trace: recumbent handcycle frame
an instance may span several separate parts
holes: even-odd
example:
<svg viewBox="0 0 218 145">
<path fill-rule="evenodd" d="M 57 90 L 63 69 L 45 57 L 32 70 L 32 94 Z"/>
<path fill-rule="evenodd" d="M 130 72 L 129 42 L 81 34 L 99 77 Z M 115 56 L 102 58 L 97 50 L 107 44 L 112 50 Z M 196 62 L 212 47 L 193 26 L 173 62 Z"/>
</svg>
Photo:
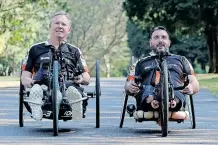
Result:
<svg viewBox="0 0 218 145">
<path fill-rule="evenodd" d="M 67 86 L 68 85 L 73 83 L 66 80 L 67 76 L 69 77 L 69 73 L 68 75 L 65 70 L 65 72 L 61 71 L 61 68 L 64 68 L 66 65 L 63 55 L 65 53 L 72 55 L 71 52 L 57 51 L 53 49 L 49 49 L 49 57 L 48 59 L 44 59 L 40 64 L 40 69 L 44 69 L 42 68 L 46 66 L 48 71 L 44 74 L 44 79 L 39 81 L 37 81 L 37 77 L 35 83 L 42 84 L 47 84 L 48 88 L 47 91 L 43 92 L 44 96 L 43 101 L 44 99 L 44 104 L 42 107 L 42 109 L 48 108 L 45 110 L 47 111 L 43 110 L 43 118 L 52 119 L 53 121 L 53 135 L 56 136 L 58 135 L 58 121 L 61 120 L 65 121 L 73 119 L 72 118 L 72 113 L 70 113 L 69 109 L 67 109 L 69 105 L 69 101 L 67 101 L 67 98 L 65 93 Z M 79 100 L 77 100 L 71 103 L 75 103 L 79 101 L 86 101 L 90 98 L 96 98 L 96 128 L 100 128 L 100 97 L 101 93 L 100 86 L 100 64 L 99 60 L 96 60 L 96 65 L 95 88 L 94 92 L 87 92 L 81 91 L 83 98 Z M 24 127 L 24 117 L 23 119 L 24 113 L 24 106 L 26 107 L 27 111 L 31 112 L 31 110 L 28 104 L 28 99 L 29 91 L 25 90 L 24 86 L 23 86 L 20 81 L 19 102 L 19 123 L 20 127 Z M 58 89 L 62 94 L 63 98 L 62 103 L 58 107 L 57 100 L 57 95 Z M 74 71 L 74 75 L 70 76 L 71 80 L 75 75 L 77 73 L 79 73 L 80 69 L 78 65 L 76 68 L 72 68 Z M 81 87 L 77 87 L 77 88 L 81 90 Z M 22 71 L 21 69 L 21 73 L 22 75 Z"/>
<path fill-rule="evenodd" d="M 134 119 L 138 122 L 147 121 L 161 121 L 162 137 L 166 137 L 168 134 L 168 122 L 171 121 L 175 121 L 179 123 L 183 122 L 185 120 L 177 119 L 173 119 L 168 117 L 169 115 L 169 100 L 174 99 L 174 90 L 181 90 L 185 88 L 189 83 L 188 77 L 184 83 L 184 86 L 177 87 L 175 88 L 172 83 L 171 81 L 171 77 L 168 68 L 167 63 L 165 57 L 171 54 L 159 54 L 161 55 L 157 55 L 157 59 L 159 59 L 160 60 L 158 66 L 159 64 L 160 78 L 160 82 L 158 87 L 160 88 L 161 100 L 159 104 L 160 104 L 159 118 L 153 118 L 149 119 L 141 118 L 137 120 L 138 119 Z M 191 128 L 194 129 L 195 129 L 196 125 L 195 116 L 194 105 L 193 100 L 193 96 L 191 95 L 187 95 L 186 98 L 186 106 L 185 110 L 189 111 L 189 116 L 191 123 Z M 125 116 L 126 109 L 129 95 L 125 94 L 123 105 L 121 113 L 120 127 L 122 129 Z M 130 61 L 130 66 L 131 68 L 134 63 L 134 57 L 132 57 Z M 136 82 L 140 80 L 137 79 L 143 79 L 136 76 Z"/>
</svg>

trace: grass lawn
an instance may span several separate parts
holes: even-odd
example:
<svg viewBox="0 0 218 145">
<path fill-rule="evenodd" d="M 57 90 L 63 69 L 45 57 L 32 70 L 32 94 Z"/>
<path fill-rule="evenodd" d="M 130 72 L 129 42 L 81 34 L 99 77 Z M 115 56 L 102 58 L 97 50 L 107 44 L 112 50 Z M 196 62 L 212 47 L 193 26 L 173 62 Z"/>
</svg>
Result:
<svg viewBox="0 0 218 145">
<path fill-rule="evenodd" d="M 198 76 L 197 74 L 198 81 L 199 79 L 200 87 L 201 88 L 206 88 L 210 90 L 211 91 L 216 94 L 217 97 L 218 95 L 218 75 L 204 74 L 206 75 L 202 75 Z"/>
<path fill-rule="evenodd" d="M 0 76 L 0 81 L 19 81 L 21 79 L 18 77 L 12 76 L 14 77 L 10 76 Z"/>
<path fill-rule="evenodd" d="M 218 95 L 218 74 L 197 74 L 197 79 L 198 79 L 200 84 L 200 88 L 206 88 L 215 93 L 217 97 Z M 0 81 L 19 81 L 19 77 L 9 77 L 11 76 L 6 77 L 0 76 Z"/>
</svg>

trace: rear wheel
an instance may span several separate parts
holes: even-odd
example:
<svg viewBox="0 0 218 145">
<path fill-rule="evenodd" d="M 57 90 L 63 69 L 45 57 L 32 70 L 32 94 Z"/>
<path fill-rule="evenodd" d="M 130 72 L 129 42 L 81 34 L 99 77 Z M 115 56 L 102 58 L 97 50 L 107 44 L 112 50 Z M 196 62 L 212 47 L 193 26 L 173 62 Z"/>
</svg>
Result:
<svg viewBox="0 0 218 145">
<path fill-rule="evenodd" d="M 124 119 L 125 117 L 126 108 L 127 106 L 128 96 L 126 93 L 125 96 L 123 104 L 122 113 L 121 111 L 122 114 L 121 115 L 120 128 L 124 127 L 123 126 Z"/>
<path fill-rule="evenodd" d="M 24 125 L 23 121 L 24 123 L 23 118 L 23 108 L 24 102 L 24 98 L 23 94 L 24 96 L 23 90 L 24 92 L 24 87 L 21 83 L 20 81 L 20 84 L 19 97 L 20 95 L 19 100 L 19 126 L 21 127 L 25 126 Z"/>
<path fill-rule="evenodd" d="M 161 84 L 162 86 L 161 90 L 162 88 L 161 95 L 162 93 L 161 97 L 162 95 L 161 102 L 161 118 L 162 132 L 162 136 L 165 137 L 168 135 L 168 122 L 169 106 L 169 93 L 168 76 L 168 70 L 166 61 L 165 60 L 161 63 L 162 73 L 161 71 L 162 75 L 162 80 Z"/>
<path fill-rule="evenodd" d="M 195 130 L 196 126 L 195 114 L 194 107 L 193 99 L 192 95 L 189 96 L 190 100 L 190 108 L 191 116 L 190 117 L 191 121 L 191 125 L 193 126 L 191 126 L 193 130 L 194 128 Z"/>
<path fill-rule="evenodd" d="M 56 61 L 54 61 L 53 68 L 53 75 L 52 82 L 53 80 L 52 89 L 52 104 L 53 120 L 53 135 L 56 136 L 58 135 L 58 113 L 59 115 L 58 111 L 59 113 L 58 107 L 59 109 L 57 102 L 57 95 L 59 90 L 58 81 L 58 62 Z"/>
<path fill-rule="evenodd" d="M 95 93 L 96 97 L 96 128 L 99 128 L 100 126 L 100 97 L 101 93 L 100 84 L 100 63 L 98 59 L 96 62 L 96 80 L 95 89 L 96 95 Z"/>
</svg>

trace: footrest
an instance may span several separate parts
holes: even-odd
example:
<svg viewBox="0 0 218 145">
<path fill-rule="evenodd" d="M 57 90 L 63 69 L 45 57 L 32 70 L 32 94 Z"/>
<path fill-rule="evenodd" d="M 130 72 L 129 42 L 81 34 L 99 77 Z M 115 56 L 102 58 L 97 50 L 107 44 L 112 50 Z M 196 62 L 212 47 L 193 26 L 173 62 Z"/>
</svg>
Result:
<svg viewBox="0 0 218 145">
<path fill-rule="evenodd" d="M 72 118 L 72 109 L 69 103 L 67 102 L 69 101 L 63 101 L 60 106 L 59 115 L 59 119 L 67 120 L 71 120 Z"/>
<path fill-rule="evenodd" d="M 81 101 L 89 99 L 86 97 L 84 97 L 82 98 L 69 103 L 70 105 Z"/>
<path fill-rule="evenodd" d="M 70 120 L 72 119 L 72 110 L 69 103 L 61 103 L 59 110 L 58 119 L 61 120 L 65 120 L 63 121 Z M 43 114 L 43 118 L 49 119 L 53 119 L 52 104 L 50 103 L 46 103 L 46 104 L 42 106 Z"/>
</svg>

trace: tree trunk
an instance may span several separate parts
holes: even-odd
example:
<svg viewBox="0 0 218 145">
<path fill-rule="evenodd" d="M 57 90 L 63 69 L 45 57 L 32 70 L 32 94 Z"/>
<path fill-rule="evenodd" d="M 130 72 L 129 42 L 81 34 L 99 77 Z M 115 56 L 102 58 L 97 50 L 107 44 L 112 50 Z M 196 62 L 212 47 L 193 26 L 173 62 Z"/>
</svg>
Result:
<svg viewBox="0 0 218 145">
<path fill-rule="evenodd" d="M 105 54 L 104 57 L 105 64 L 106 70 L 106 77 L 109 78 L 110 76 L 110 63 L 109 56 Z"/>
<path fill-rule="evenodd" d="M 201 63 L 201 68 L 204 72 L 205 74 L 206 72 L 206 64 L 205 63 Z"/>
<path fill-rule="evenodd" d="M 212 26 L 208 24 L 207 24 L 205 29 L 205 33 L 207 44 L 209 56 L 209 73 L 215 73 L 216 69 L 216 52 L 217 42 L 216 29 L 217 31 L 216 27 Z"/>
<path fill-rule="evenodd" d="M 12 57 L 13 61 L 13 67 L 12 74 L 14 77 L 16 70 L 15 57 L 15 56 L 14 52 L 13 54 L 13 59 Z"/>
<path fill-rule="evenodd" d="M 218 73 L 218 26 L 216 26 L 215 29 L 216 30 L 215 33 L 215 58 L 216 62 L 215 67 L 215 73 Z"/>
</svg>

